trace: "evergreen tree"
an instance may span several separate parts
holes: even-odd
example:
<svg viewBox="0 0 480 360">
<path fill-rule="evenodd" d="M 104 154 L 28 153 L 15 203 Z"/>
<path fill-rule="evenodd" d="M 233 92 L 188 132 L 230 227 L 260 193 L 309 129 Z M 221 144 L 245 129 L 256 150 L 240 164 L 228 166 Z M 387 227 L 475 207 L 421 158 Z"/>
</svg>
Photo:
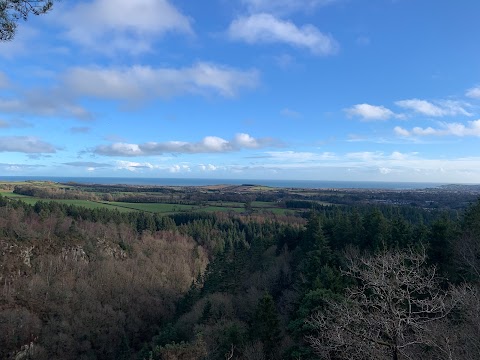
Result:
<svg viewBox="0 0 480 360">
<path fill-rule="evenodd" d="M 254 320 L 252 326 L 252 333 L 255 339 L 262 341 L 265 355 L 267 359 L 273 359 L 277 358 L 278 352 L 278 347 L 281 337 L 280 323 L 274 301 L 270 294 L 266 293 L 259 301 L 255 313 Z"/>
</svg>

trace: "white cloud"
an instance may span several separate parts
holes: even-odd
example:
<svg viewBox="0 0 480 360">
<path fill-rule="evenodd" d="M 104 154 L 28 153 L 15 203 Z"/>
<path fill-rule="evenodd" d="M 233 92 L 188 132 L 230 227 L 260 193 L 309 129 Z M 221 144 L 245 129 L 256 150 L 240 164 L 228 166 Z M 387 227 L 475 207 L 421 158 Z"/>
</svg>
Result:
<svg viewBox="0 0 480 360">
<path fill-rule="evenodd" d="M 73 162 L 67 162 L 62 164 L 75 167 L 94 168 L 95 169 L 98 168 L 108 168 L 113 166 L 111 164 L 103 163 L 79 161 L 75 161 Z"/>
<path fill-rule="evenodd" d="M 157 38 L 172 32 L 187 34 L 193 34 L 190 19 L 182 13 L 166 0 L 118 0 L 114 1 L 108 0 L 92 0 L 94 1 L 76 3 L 72 8 L 66 9 L 64 13 L 59 16 L 58 20 L 66 29 L 66 37 L 86 47 L 90 51 L 94 50 L 109 53 L 120 51 L 136 54 L 151 50 L 151 42 Z"/>
<path fill-rule="evenodd" d="M 67 90 L 63 91 L 48 89 L 29 89 L 15 94 L 13 97 L 0 99 L 0 111 L 7 113 L 12 113 L 16 115 L 24 115 L 45 116 L 50 117 L 54 116 L 75 118 L 81 120 L 91 120 L 94 116 L 86 109 L 79 105 L 75 104 L 74 100 L 68 97 Z"/>
<path fill-rule="evenodd" d="M 393 170 L 389 168 L 384 167 L 380 167 L 382 168 L 379 168 L 379 172 L 384 175 L 391 173 Z"/>
<path fill-rule="evenodd" d="M 407 130 L 399 126 L 396 126 L 394 129 L 394 131 L 397 135 L 402 136 L 409 136 L 410 134 L 411 133 Z"/>
<path fill-rule="evenodd" d="M 36 137 L 30 136 L 4 136 L 0 138 L 0 152 L 17 152 L 29 154 L 46 153 L 56 153 L 56 147 Z"/>
<path fill-rule="evenodd" d="M 272 160 L 284 162 L 302 162 L 325 161 L 333 160 L 337 159 L 336 154 L 329 152 L 318 153 L 308 152 L 286 151 L 270 151 L 265 153 L 267 158 L 271 158 Z"/>
<path fill-rule="evenodd" d="M 141 144 L 115 143 L 108 145 L 101 145 L 96 147 L 93 152 L 99 155 L 112 156 L 141 156 L 160 155 L 166 153 L 188 154 L 207 153 L 222 153 L 234 151 L 238 151 L 242 149 L 253 149 L 270 146 L 275 146 L 279 143 L 269 138 L 262 138 L 258 139 L 252 137 L 248 134 L 241 133 L 236 135 L 233 139 L 229 141 L 219 137 L 213 136 L 208 136 L 197 142 L 172 141 L 157 143 L 159 142 L 149 142 Z"/>
<path fill-rule="evenodd" d="M 358 104 L 351 107 L 352 108 L 345 109 L 347 115 L 352 116 L 357 116 L 362 118 L 362 120 L 367 121 L 383 120 L 387 120 L 393 117 L 399 117 L 400 115 L 395 114 L 393 111 L 383 106 L 377 106 L 364 103 L 362 104 Z"/>
<path fill-rule="evenodd" d="M 420 127 L 414 127 L 413 129 L 409 130 L 400 127 L 396 127 L 394 130 L 397 135 L 405 137 L 424 136 L 450 136 L 465 137 L 469 136 L 480 137 L 480 120 L 470 121 L 466 125 L 461 123 L 455 122 L 450 123 L 446 122 L 439 122 L 440 127 L 436 128 L 428 127 L 424 128 Z"/>
<path fill-rule="evenodd" d="M 174 165 L 169 168 L 169 172 L 174 173 L 187 172 L 191 172 L 190 166 L 185 164 L 179 164 L 181 165 L 176 164 L 178 165 Z"/>
<path fill-rule="evenodd" d="M 0 163 L 0 169 L 7 172 L 16 172 L 29 171 L 44 167 L 44 165 L 32 164 L 18 164 L 4 163 Z"/>
<path fill-rule="evenodd" d="M 467 91 L 465 95 L 468 97 L 476 99 L 480 99 L 480 86 L 476 86 L 478 87 L 474 87 L 468 90 Z"/>
<path fill-rule="evenodd" d="M 322 6 L 324 6 L 335 2 L 338 0 L 241 0 L 247 7 L 250 12 L 267 12 L 279 14 L 285 14 L 292 13 L 298 11 L 310 11 Z"/>
<path fill-rule="evenodd" d="M 135 144 L 121 143 L 116 143 L 106 146 L 98 146 L 95 150 L 96 154 L 107 155 L 115 154 L 115 156 L 139 156 L 143 154 L 142 150 L 141 150 L 139 145 Z"/>
<path fill-rule="evenodd" d="M 151 169 L 158 168 L 158 166 L 156 166 L 150 163 L 146 162 L 142 163 L 129 161 L 118 160 L 117 162 L 116 160 L 116 169 L 121 170 L 127 170 L 133 172 L 135 172 L 139 170 L 147 169 Z"/>
<path fill-rule="evenodd" d="M 124 68 L 84 68 L 80 67 L 69 69 L 58 78 L 56 84 L 42 88 L 22 88 L 22 86 L 13 86 L 14 92 L 6 97 L 0 98 L 0 112 L 11 113 L 17 115 L 30 115 L 48 117 L 62 117 L 84 120 L 91 120 L 96 116 L 78 103 L 81 97 L 92 97 L 102 99 L 121 100 L 129 104 L 135 104 L 160 97 L 166 98 L 178 95 L 192 94 L 201 95 L 208 95 L 212 94 L 228 97 L 234 97 L 242 89 L 256 87 L 259 81 L 258 70 L 239 70 L 219 65 L 208 63 L 197 63 L 190 67 L 182 68 L 154 68 L 147 66 L 135 66 Z"/>
<path fill-rule="evenodd" d="M 245 133 L 238 133 L 240 134 L 236 134 L 232 142 L 235 147 L 242 148 L 246 148 L 253 149 L 258 148 L 262 146 L 258 140 Z"/>
<path fill-rule="evenodd" d="M 257 70 L 239 70 L 215 64 L 201 62 L 185 68 L 154 68 L 147 66 L 134 66 L 126 68 L 73 68 L 66 72 L 63 77 L 64 87 L 79 96 L 90 96 L 99 98 L 132 101 L 149 99 L 157 97 L 168 97 L 186 94 L 204 94 L 213 93 L 228 97 L 235 96 L 242 88 L 252 88 L 258 85 L 259 77 Z"/>
<path fill-rule="evenodd" d="M 216 165 L 208 164 L 206 165 L 204 164 L 197 165 L 201 171 L 215 171 L 219 169 L 219 167 L 215 166 Z"/>
<path fill-rule="evenodd" d="M 244 41 L 250 44 L 261 43 L 284 43 L 292 46 L 309 49 L 314 55 L 331 55 L 336 53 L 339 47 L 334 38 L 330 35 L 323 34 L 314 25 L 305 25 L 299 28 L 291 22 L 279 19 L 270 14 L 264 13 L 260 13 L 238 18 L 231 23 L 228 32 L 229 37 L 234 40 Z"/>
<path fill-rule="evenodd" d="M 417 99 L 410 99 L 408 100 L 397 101 L 395 104 L 403 108 L 408 109 L 420 114 L 433 117 L 454 116 L 458 115 L 473 116 L 465 108 L 469 106 L 469 104 L 462 102 L 458 101 L 448 100 L 437 101 L 435 104 L 431 102 L 425 100 Z"/>
</svg>

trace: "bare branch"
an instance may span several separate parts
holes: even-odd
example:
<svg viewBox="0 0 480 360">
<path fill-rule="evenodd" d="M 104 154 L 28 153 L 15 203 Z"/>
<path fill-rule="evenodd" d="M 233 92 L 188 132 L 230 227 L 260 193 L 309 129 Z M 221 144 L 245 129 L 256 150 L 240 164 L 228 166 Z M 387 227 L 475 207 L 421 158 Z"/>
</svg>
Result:
<svg viewBox="0 0 480 360">
<path fill-rule="evenodd" d="M 451 289 L 445 290 L 440 286 L 441 279 L 437 274 L 435 267 L 426 267 L 426 255 L 424 250 L 419 253 L 410 250 L 405 252 L 385 252 L 375 257 L 347 256 L 348 267 L 342 274 L 358 281 L 358 285 L 347 290 L 344 302 L 330 303 L 327 310 L 315 314 L 309 322 L 317 331 L 316 336 L 311 336 L 308 340 L 317 352 L 326 358 L 350 359 L 353 353 L 358 353 L 358 359 L 379 358 L 415 358 L 414 353 L 423 346 L 438 347 L 431 335 L 431 324 L 445 318 L 456 305 L 451 296 Z"/>
</svg>

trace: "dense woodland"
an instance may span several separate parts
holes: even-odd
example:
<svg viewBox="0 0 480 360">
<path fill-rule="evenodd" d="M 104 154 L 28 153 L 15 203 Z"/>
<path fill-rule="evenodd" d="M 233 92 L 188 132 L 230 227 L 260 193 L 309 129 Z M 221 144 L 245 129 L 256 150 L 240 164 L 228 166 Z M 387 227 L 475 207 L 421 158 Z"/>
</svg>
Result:
<svg viewBox="0 0 480 360">
<path fill-rule="evenodd" d="M 0 196 L 0 359 L 246 359 L 480 359 L 480 287 L 480 202 L 464 210 L 436 211 L 408 205 L 364 204 L 345 206 L 317 206 L 296 216 L 267 214 L 183 213 L 166 215 L 85 208 L 41 200 L 33 206 Z"/>
</svg>

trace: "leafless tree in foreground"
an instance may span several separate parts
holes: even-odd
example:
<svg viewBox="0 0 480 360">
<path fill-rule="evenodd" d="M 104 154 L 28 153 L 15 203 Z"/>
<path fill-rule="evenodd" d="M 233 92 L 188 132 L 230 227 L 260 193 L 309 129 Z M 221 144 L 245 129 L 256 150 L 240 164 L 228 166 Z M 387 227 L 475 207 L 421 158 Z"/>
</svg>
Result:
<svg viewBox="0 0 480 360">
<path fill-rule="evenodd" d="M 352 255 L 348 256 L 348 267 L 344 274 L 355 280 L 357 285 L 347 290 L 345 302 L 336 303 L 331 302 L 326 310 L 315 314 L 309 322 L 318 332 L 308 339 L 313 348 L 325 359 L 417 359 L 425 348 L 436 354 L 436 359 L 450 358 L 449 350 L 441 341 L 437 341 L 436 335 L 432 328 L 435 322 L 439 322 L 447 316 L 456 303 L 451 300 L 451 291 L 442 289 L 435 267 L 426 267 L 426 253 L 406 252 L 387 252 L 375 257 L 359 257 Z"/>
</svg>

